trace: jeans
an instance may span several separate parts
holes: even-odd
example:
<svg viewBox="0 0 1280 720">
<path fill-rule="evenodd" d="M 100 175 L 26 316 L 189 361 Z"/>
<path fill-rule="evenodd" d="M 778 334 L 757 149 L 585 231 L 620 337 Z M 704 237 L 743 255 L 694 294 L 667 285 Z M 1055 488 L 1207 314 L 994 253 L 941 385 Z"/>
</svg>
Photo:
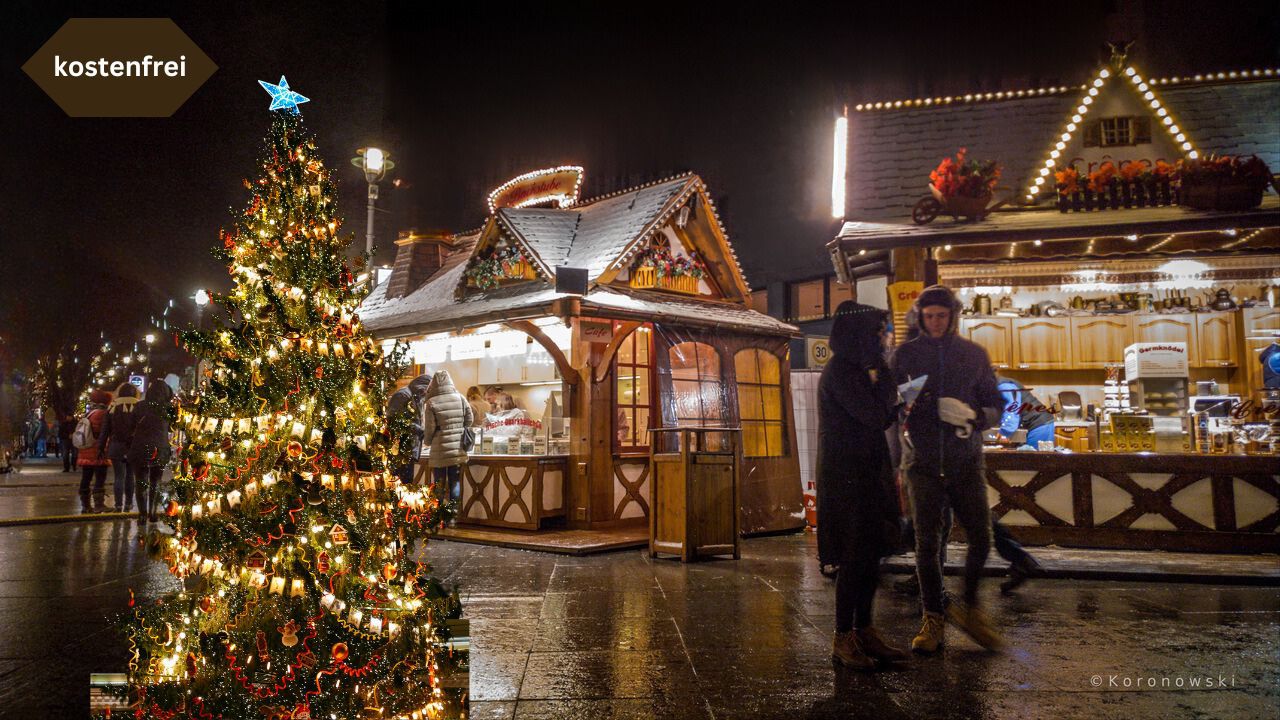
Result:
<svg viewBox="0 0 1280 720">
<path fill-rule="evenodd" d="M 158 506 L 160 487 L 164 466 L 151 465 L 138 468 L 135 477 L 135 492 L 138 505 L 139 522 L 149 519 L 153 522 L 157 519 L 159 510 Z"/>
<path fill-rule="evenodd" d="M 77 450 L 71 442 L 70 438 L 60 439 L 61 454 L 63 460 L 64 472 L 69 472 L 75 467 L 76 463 Z"/>
<path fill-rule="evenodd" d="M 952 511 L 964 529 L 968 544 L 964 577 L 964 600 L 971 605 L 976 604 L 978 584 L 991 546 L 990 516 L 981 461 L 977 459 L 972 466 L 958 470 L 951 468 L 945 478 L 924 468 L 910 468 L 907 473 L 915 516 L 916 540 L 916 562 L 923 606 L 927 612 L 942 613 L 943 607 L 942 559 L 943 531 L 948 524 L 947 517 Z"/>
<path fill-rule="evenodd" d="M 107 471 L 107 465 L 95 466 L 86 465 L 82 469 L 82 475 L 79 487 L 79 494 L 82 512 L 89 512 L 96 509 L 100 511 L 105 509 L 105 482 Z M 92 484 L 92 504 L 91 501 L 91 482 Z"/>
<path fill-rule="evenodd" d="M 461 492 L 460 466 L 454 465 L 455 466 L 433 468 L 433 477 L 437 486 L 442 488 L 445 495 L 446 500 L 453 501 L 459 500 Z"/>
<path fill-rule="evenodd" d="M 133 473 L 126 460 L 113 460 L 112 465 L 114 474 L 113 481 L 113 491 L 116 511 L 122 510 L 122 502 L 124 503 L 123 510 L 127 512 L 132 510 L 135 492 Z"/>
</svg>

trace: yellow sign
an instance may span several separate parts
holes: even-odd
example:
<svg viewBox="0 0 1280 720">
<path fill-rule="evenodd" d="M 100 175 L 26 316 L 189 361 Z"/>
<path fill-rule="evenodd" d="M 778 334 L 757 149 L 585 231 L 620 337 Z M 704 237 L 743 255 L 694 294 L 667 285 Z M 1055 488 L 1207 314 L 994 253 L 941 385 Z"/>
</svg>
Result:
<svg viewBox="0 0 1280 720">
<path fill-rule="evenodd" d="M 821 368 L 825 366 L 833 356 L 828 337 L 812 337 L 806 337 L 806 345 L 807 367 L 812 368 Z"/>
<path fill-rule="evenodd" d="M 583 174 L 583 168 L 576 166 L 561 166 L 526 173 L 508 181 L 491 192 L 488 199 L 490 213 L 501 207 L 519 208 L 546 202 L 555 202 L 559 208 L 570 207 L 577 202 Z"/>
<path fill-rule="evenodd" d="M 919 281 L 901 281 L 888 285 L 886 289 L 893 318 L 895 344 L 900 344 L 906 340 L 907 330 L 905 319 L 906 314 L 924 289 L 924 283 Z"/>
</svg>

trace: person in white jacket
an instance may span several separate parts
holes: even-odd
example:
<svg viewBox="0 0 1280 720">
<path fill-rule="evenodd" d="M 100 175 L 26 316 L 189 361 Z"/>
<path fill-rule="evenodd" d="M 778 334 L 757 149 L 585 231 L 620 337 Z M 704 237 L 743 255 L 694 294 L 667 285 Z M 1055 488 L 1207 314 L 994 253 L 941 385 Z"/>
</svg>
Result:
<svg viewBox="0 0 1280 720">
<path fill-rule="evenodd" d="M 430 443 L 429 465 L 432 469 L 436 485 L 444 485 L 449 500 L 457 500 L 460 495 L 460 466 L 467 461 L 467 453 L 462 446 L 464 429 L 474 426 L 474 416 L 471 406 L 464 396 L 457 391 L 448 372 L 442 369 L 435 373 L 427 390 L 423 413 L 423 433 L 424 443 Z"/>
</svg>

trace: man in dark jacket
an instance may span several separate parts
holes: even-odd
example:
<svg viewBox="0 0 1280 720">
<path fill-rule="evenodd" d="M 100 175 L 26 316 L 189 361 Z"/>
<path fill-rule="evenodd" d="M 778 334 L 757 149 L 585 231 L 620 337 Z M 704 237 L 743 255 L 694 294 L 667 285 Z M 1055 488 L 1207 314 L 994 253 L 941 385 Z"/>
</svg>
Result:
<svg viewBox="0 0 1280 720">
<path fill-rule="evenodd" d="M 65 472 L 72 472 L 77 463 L 77 450 L 71 441 L 71 437 L 78 423 L 73 411 L 65 411 L 62 416 L 59 426 L 58 438 Z"/>
<path fill-rule="evenodd" d="M 921 335 L 897 348 L 890 365 L 896 382 L 902 384 L 923 378 L 925 383 L 907 409 L 904 425 L 903 465 L 906 471 L 915 516 L 917 573 L 920 581 L 924 619 L 920 633 L 912 641 L 912 650 L 928 653 L 936 651 L 943 643 L 945 628 L 942 574 L 939 553 L 945 516 L 949 507 L 964 528 L 968 544 L 964 583 L 964 602 L 953 601 L 945 606 L 946 616 L 983 646 L 993 650 L 1003 642 L 978 604 L 977 588 L 990 548 L 990 518 L 982 458 L 981 431 L 997 423 L 1002 402 L 987 354 L 979 345 L 958 337 L 960 303 L 949 289 L 934 285 L 922 292 L 915 303 Z"/>
<path fill-rule="evenodd" d="M 387 401 L 386 411 L 388 420 L 407 411 L 412 411 L 411 424 L 415 439 L 413 447 L 409 453 L 409 460 L 397 472 L 400 481 L 407 485 L 412 483 L 415 465 L 420 454 L 423 437 L 423 406 L 432 377 L 430 373 L 424 372 L 405 386 L 394 392 Z"/>
<path fill-rule="evenodd" d="M 106 426 L 99 440 L 99 451 L 110 459 L 114 475 L 113 488 L 116 512 L 132 512 L 135 495 L 135 477 L 128 463 L 127 456 L 137 416 L 134 412 L 135 407 L 139 401 L 137 387 L 127 382 L 119 385 L 116 390 L 116 395 L 108 409 Z"/>
<path fill-rule="evenodd" d="M 161 478 L 172 454 L 170 442 L 170 416 L 174 395 L 170 387 L 162 379 L 156 378 L 149 383 L 143 400 L 136 405 L 133 430 L 128 441 L 126 459 L 135 479 L 135 493 L 138 504 L 138 524 L 158 521 Z"/>
</svg>

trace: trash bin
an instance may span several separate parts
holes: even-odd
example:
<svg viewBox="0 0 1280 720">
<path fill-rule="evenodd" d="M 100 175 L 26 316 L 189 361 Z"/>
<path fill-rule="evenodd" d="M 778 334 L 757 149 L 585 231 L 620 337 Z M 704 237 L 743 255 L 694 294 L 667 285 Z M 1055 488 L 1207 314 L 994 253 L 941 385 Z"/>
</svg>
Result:
<svg viewBox="0 0 1280 720">
<path fill-rule="evenodd" d="M 737 428 L 679 427 L 675 428 L 651 428 L 652 437 L 650 463 L 650 555 L 655 558 L 659 553 L 677 555 L 685 563 L 703 557 L 731 554 L 734 559 L 740 558 L 739 537 L 739 504 L 741 457 L 741 430 Z"/>
</svg>

